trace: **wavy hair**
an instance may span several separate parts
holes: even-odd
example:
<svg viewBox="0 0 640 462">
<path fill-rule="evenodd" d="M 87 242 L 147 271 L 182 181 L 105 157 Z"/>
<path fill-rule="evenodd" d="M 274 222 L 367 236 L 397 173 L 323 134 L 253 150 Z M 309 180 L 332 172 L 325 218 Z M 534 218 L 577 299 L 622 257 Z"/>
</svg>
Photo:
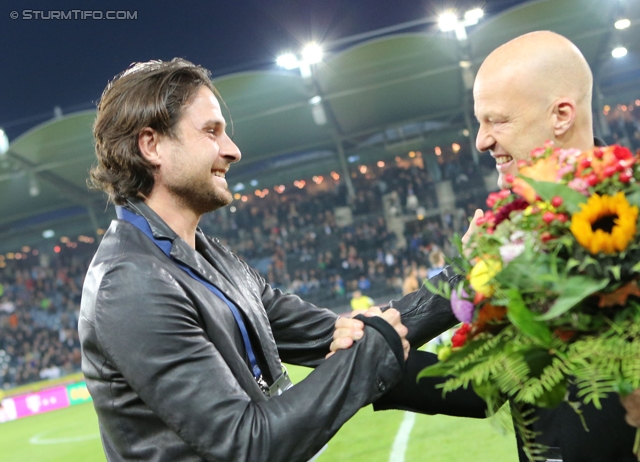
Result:
<svg viewBox="0 0 640 462">
<path fill-rule="evenodd" d="M 173 138 L 177 136 L 175 129 L 183 113 L 183 109 L 191 103 L 202 86 L 207 86 L 217 95 L 211 80 L 209 71 L 188 61 L 177 58 L 169 62 L 155 61 L 136 63 L 113 79 L 106 88 L 97 107 L 97 115 L 93 129 L 97 162 L 90 171 L 89 188 L 106 191 L 111 202 L 122 206 L 128 198 L 148 194 L 154 186 L 154 166 L 143 157 L 138 146 L 138 137 L 142 130 L 148 127 L 162 134 Z"/>
</svg>

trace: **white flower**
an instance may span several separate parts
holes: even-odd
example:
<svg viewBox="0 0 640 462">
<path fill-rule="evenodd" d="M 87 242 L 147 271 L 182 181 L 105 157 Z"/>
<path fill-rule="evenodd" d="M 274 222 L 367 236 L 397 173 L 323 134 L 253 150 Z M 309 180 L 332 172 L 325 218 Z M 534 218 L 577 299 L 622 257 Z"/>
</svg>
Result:
<svg viewBox="0 0 640 462">
<path fill-rule="evenodd" d="M 510 237 L 510 241 L 513 243 L 522 243 L 524 240 L 526 236 L 525 232 L 521 230 L 516 230 L 518 231 L 513 232 Z"/>
<path fill-rule="evenodd" d="M 500 247 L 499 251 L 502 259 L 503 263 L 506 264 L 510 262 L 517 257 L 524 251 L 525 247 L 524 243 L 509 243 L 511 244 L 506 244 Z"/>
</svg>

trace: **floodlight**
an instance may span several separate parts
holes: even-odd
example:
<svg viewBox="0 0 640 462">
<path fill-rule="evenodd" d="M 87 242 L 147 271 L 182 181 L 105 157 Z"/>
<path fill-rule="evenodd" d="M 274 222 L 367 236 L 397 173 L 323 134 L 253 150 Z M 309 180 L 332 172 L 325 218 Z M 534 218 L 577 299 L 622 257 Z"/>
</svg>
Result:
<svg viewBox="0 0 640 462">
<path fill-rule="evenodd" d="M 630 20 L 625 18 L 624 19 L 620 19 L 615 22 L 614 27 L 619 30 L 625 29 L 629 27 L 630 25 Z"/>
<path fill-rule="evenodd" d="M 323 54 L 323 50 L 319 45 L 314 42 L 307 44 L 302 51 L 302 57 L 304 62 L 308 64 L 314 64 L 318 63 L 322 61 Z"/>
<path fill-rule="evenodd" d="M 619 58 L 623 57 L 627 55 L 627 49 L 624 47 L 620 46 L 615 48 L 614 48 L 611 53 L 614 58 Z"/>
<path fill-rule="evenodd" d="M 292 53 L 286 53 L 279 56 L 276 61 L 277 65 L 285 69 L 290 70 L 297 68 L 299 64 L 297 57 Z"/>
<path fill-rule="evenodd" d="M 322 99 L 320 95 L 316 95 L 309 100 L 309 104 L 312 105 L 317 105 L 321 103 Z"/>
<path fill-rule="evenodd" d="M 7 136 L 4 130 L 0 128 L 0 158 L 4 156 L 8 150 L 9 146 L 9 141 Z"/>
<path fill-rule="evenodd" d="M 479 19 L 483 17 L 483 10 L 480 8 L 474 8 L 474 9 L 467 11 L 464 16 L 465 21 L 465 25 L 469 26 L 470 25 L 474 25 L 478 23 Z"/>
<path fill-rule="evenodd" d="M 456 28 L 458 21 L 457 15 L 452 11 L 447 11 L 439 16 L 438 20 L 438 24 L 441 31 L 445 32 L 454 30 Z"/>
<path fill-rule="evenodd" d="M 31 197 L 35 197 L 39 195 L 40 193 L 40 189 L 39 184 L 36 178 L 32 177 L 29 182 L 29 194 Z"/>
<path fill-rule="evenodd" d="M 327 118 L 326 113 L 323 106 L 319 103 L 318 103 L 311 106 L 312 117 L 315 124 L 319 126 L 327 125 Z"/>
</svg>

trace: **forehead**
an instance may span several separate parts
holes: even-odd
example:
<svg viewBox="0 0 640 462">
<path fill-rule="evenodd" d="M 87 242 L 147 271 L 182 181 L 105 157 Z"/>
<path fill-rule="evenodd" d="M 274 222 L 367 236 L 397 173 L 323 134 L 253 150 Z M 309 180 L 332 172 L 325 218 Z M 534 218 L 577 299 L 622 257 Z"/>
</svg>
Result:
<svg viewBox="0 0 640 462">
<path fill-rule="evenodd" d="M 507 79 L 502 78 L 498 76 L 492 76 L 488 78 L 479 76 L 474 84 L 473 92 L 475 113 L 477 117 L 497 115 L 502 116 L 509 116 L 517 114 L 526 107 L 526 101 L 523 101 L 523 96 L 517 85 Z"/>
<path fill-rule="evenodd" d="M 188 106 L 185 107 L 183 114 L 184 117 L 195 121 L 202 119 L 211 119 L 224 122 L 219 102 L 209 87 L 203 85 L 197 92 L 195 97 Z"/>
</svg>

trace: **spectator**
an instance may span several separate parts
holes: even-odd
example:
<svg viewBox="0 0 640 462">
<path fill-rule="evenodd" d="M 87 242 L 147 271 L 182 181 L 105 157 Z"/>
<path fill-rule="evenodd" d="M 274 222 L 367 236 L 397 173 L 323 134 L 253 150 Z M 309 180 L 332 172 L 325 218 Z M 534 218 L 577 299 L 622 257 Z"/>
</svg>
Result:
<svg viewBox="0 0 640 462">
<path fill-rule="evenodd" d="M 439 274 L 443 269 L 446 263 L 445 260 L 444 253 L 437 248 L 430 253 L 429 258 L 430 263 L 431 267 L 428 271 L 428 277 L 429 279 Z"/>
<path fill-rule="evenodd" d="M 374 300 L 367 296 L 362 294 L 360 290 L 355 290 L 352 295 L 352 300 L 351 298 L 350 304 L 353 310 L 366 310 L 375 305 Z"/>
<path fill-rule="evenodd" d="M 420 285 L 417 276 L 417 271 L 413 267 L 409 266 L 404 269 L 404 279 L 402 289 L 402 294 L 403 296 L 408 294 L 414 292 L 419 289 Z"/>
</svg>

